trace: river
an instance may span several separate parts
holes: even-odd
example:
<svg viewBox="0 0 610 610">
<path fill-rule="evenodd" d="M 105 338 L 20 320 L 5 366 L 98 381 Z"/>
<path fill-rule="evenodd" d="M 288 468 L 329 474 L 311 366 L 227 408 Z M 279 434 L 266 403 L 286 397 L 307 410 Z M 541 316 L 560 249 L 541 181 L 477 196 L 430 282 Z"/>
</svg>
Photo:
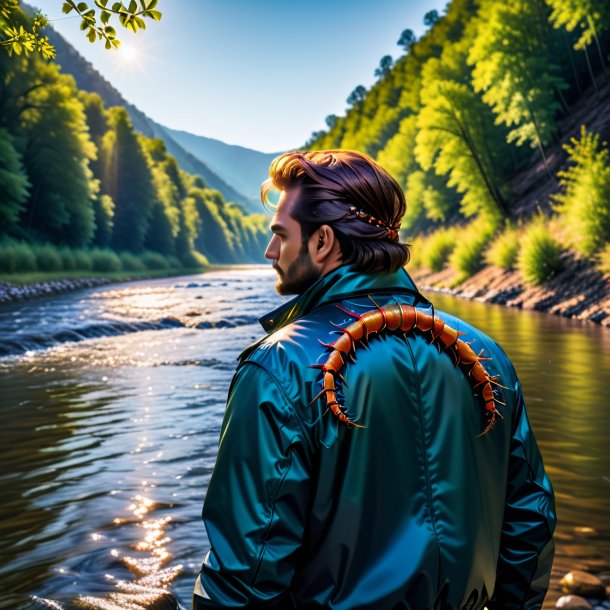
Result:
<svg viewBox="0 0 610 610">
<path fill-rule="evenodd" d="M 282 302 L 274 291 L 275 275 L 269 268 L 252 266 L 216 271 L 196 276 L 142 281 L 99 287 L 44 299 L 0 306 L 0 431 L 2 496 L 0 528 L 0 607 L 20 610 L 28 608 L 172 608 L 163 591 L 169 589 L 184 607 L 189 607 L 192 584 L 208 544 L 200 518 L 201 505 L 214 462 L 226 395 L 239 351 L 262 334 L 257 318 Z M 461 316 L 496 339 L 512 359 L 522 380 L 530 417 L 556 492 L 558 509 L 557 550 L 550 591 L 544 606 L 551 608 L 559 595 L 559 578 L 571 568 L 610 572 L 610 331 L 597 326 L 543 314 L 513 310 L 429 293 L 437 308 Z"/>
</svg>

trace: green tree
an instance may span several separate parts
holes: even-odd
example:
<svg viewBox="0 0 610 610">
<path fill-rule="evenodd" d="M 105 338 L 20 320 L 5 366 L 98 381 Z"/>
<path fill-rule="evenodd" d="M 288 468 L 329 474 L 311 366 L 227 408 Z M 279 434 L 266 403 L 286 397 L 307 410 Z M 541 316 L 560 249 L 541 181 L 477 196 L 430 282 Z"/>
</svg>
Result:
<svg viewBox="0 0 610 610">
<path fill-rule="evenodd" d="M 346 100 L 348 105 L 353 106 L 364 100 L 366 96 L 366 89 L 363 85 L 358 85 L 350 94 Z"/>
<path fill-rule="evenodd" d="M 379 67 L 375 69 L 374 76 L 378 78 L 382 78 L 386 77 L 389 73 L 392 67 L 393 63 L 393 59 L 391 55 L 386 55 L 381 58 Z"/>
<path fill-rule="evenodd" d="M 579 36 L 574 44 L 574 49 L 584 51 L 591 79 L 596 89 L 597 86 L 588 54 L 588 46 L 595 42 L 601 66 L 605 69 L 605 60 L 600 41 L 599 34 L 608 28 L 610 21 L 610 0 L 546 0 L 547 4 L 552 8 L 550 20 L 557 29 L 563 27 L 569 32 L 578 32 Z"/>
<path fill-rule="evenodd" d="M 461 42 L 445 46 L 441 59 L 431 58 L 424 67 L 421 93 L 422 107 L 417 121 L 416 158 L 424 169 L 434 168 L 437 174 L 449 176 L 448 184 L 462 194 L 462 210 L 467 217 L 479 213 L 497 217 L 508 215 L 506 197 L 501 186 L 505 175 L 504 131 L 494 125 L 493 115 L 481 99 L 471 88 L 466 60 L 470 39 L 466 36 Z"/>
<path fill-rule="evenodd" d="M 332 129 L 336 123 L 338 118 L 336 115 L 332 114 L 330 115 L 329 115 L 325 118 L 325 122 L 328 128 Z"/>
<path fill-rule="evenodd" d="M 201 228 L 195 240 L 195 245 L 211 262 L 220 263 L 228 263 L 237 262 L 233 250 L 232 236 L 228 226 L 218 210 L 226 204 L 222 195 L 218 190 L 199 188 L 195 188 L 190 193 L 195 208 L 201 220 Z"/>
<path fill-rule="evenodd" d="M 424 15 L 423 22 L 426 27 L 433 27 L 440 18 L 439 14 L 437 10 L 434 9 L 429 11 Z"/>
<path fill-rule="evenodd" d="M 574 137 L 564 147 L 569 156 L 570 168 L 557 173 L 563 192 L 554 196 L 554 200 L 559 204 L 558 210 L 565 219 L 573 237 L 573 248 L 589 256 L 604 246 L 610 239 L 610 154 L 607 143 L 601 143 L 599 134 L 588 133 L 583 124 L 579 139 Z"/>
<path fill-rule="evenodd" d="M 548 171 L 544 146 L 554 135 L 557 129 L 556 116 L 561 107 L 555 94 L 566 87 L 560 69 L 551 54 L 546 6 L 543 0 L 516 0 L 510 3 L 483 0 L 477 21 L 478 29 L 470 50 L 469 61 L 473 66 L 473 84 L 476 91 L 483 92 L 483 99 L 493 110 L 499 122 L 509 127 L 508 141 L 521 145 L 527 142 L 538 148 Z"/>
<path fill-rule="evenodd" d="M 0 238 L 8 235 L 17 225 L 20 213 L 24 208 L 28 195 L 30 184 L 22 166 L 21 156 L 14 146 L 13 139 L 6 129 L 0 128 Z"/>
<path fill-rule="evenodd" d="M 396 44 L 404 49 L 405 52 L 408 53 L 413 45 L 417 40 L 413 30 L 409 29 L 404 29 L 399 39 Z"/>
<path fill-rule="evenodd" d="M 15 92 L 9 97 L 20 102 L 8 112 L 19 119 L 13 127 L 21 149 L 24 163 L 32 188 L 24 214 L 24 225 L 28 231 L 49 238 L 53 241 L 79 247 L 89 244 L 94 232 L 94 213 L 92 201 L 100 188 L 89 167 L 89 162 L 95 158 L 96 151 L 88 132 L 83 108 L 78 97 L 73 77 L 60 74 L 55 64 L 46 64 L 34 57 L 13 62 L 13 76 L 9 88 L 16 87 L 19 91 L 25 82 L 29 83 L 25 97 Z"/>
<path fill-rule="evenodd" d="M 112 247 L 119 250 L 141 251 L 148 228 L 150 215 L 155 195 L 152 173 L 147 160 L 146 154 L 134 130 L 126 110 L 120 107 L 108 109 L 110 130 L 104 135 L 103 144 L 105 162 L 103 186 L 105 193 L 111 196 L 115 204 L 114 217 L 114 227 L 111 242 Z"/>
</svg>

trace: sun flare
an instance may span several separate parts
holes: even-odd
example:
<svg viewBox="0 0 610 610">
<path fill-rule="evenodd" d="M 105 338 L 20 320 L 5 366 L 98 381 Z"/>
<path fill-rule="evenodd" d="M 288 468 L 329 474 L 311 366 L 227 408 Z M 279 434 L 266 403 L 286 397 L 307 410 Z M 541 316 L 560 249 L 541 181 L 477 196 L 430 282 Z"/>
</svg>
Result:
<svg viewBox="0 0 610 610">
<path fill-rule="evenodd" d="M 120 54 L 122 59 L 127 63 L 133 63 L 137 59 L 138 55 L 138 51 L 134 46 L 128 45 L 122 45 L 120 49 Z"/>
</svg>

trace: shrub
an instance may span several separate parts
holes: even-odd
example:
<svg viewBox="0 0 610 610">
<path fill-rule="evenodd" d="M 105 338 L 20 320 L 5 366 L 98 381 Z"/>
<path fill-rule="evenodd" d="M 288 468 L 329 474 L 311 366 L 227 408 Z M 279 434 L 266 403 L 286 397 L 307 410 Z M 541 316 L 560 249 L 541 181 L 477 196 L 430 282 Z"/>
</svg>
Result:
<svg viewBox="0 0 610 610">
<path fill-rule="evenodd" d="M 455 247 L 450 255 L 449 262 L 451 266 L 458 274 L 457 281 L 459 282 L 479 271 L 484 265 L 484 252 L 494 232 L 494 226 L 483 221 L 475 221 L 458 233 Z"/>
<path fill-rule="evenodd" d="M 519 250 L 519 232 L 513 225 L 507 225 L 504 230 L 493 239 L 485 254 L 486 261 L 491 264 L 506 270 L 513 269 L 516 263 Z"/>
<path fill-rule="evenodd" d="M 572 164 L 567 170 L 558 172 L 559 184 L 565 188 L 564 192 L 554 196 L 554 200 L 559 203 L 558 210 L 565 218 L 572 231 L 572 244 L 576 250 L 586 255 L 591 255 L 610 240 L 610 153 L 605 142 L 600 145 L 599 134 L 588 134 L 583 124 L 581 128 L 580 140 L 571 137 L 570 144 L 563 146 L 569 155 L 569 159 Z"/>
<path fill-rule="evenodd" d="M 113 251 L 105 249 L 95 249 L 90 251 L 90 255 L 92 264 L 92 270 L 100 272 L 112 272 L 121 270 L 121 261 L 118 255 Z"/>
<path fill-rule="evenodd" d="M 150 251 L 147 251 L 142 254 L 141 258 L 145 265 L 147 269 L 152 270 L 165 270 L 169 268 L 169 264 L 165 257 L 158 253 Z"/>
<path fill-rule="evenodd" d="M 142 271 L 146 270 L 146 266 L 142 259 L 130 252 L 125 251 L 120 253 L 119 252 L 120 261 L 121 259 L 122 269 L 129 271 Z"/>
<path fill-rule="evenodd" d="M 92 270 L 93 266 L 91 256 L 89 251 L 78 249 L 80 250 L 72 250 L 72 256 L 74 261 L 75 269 L 83 271 L 88 271 Z"/>
<path fill-rule="evenodd" d="M 77 268 L 74 253 L 74 251 L 68 248 L 61 248 L 57 251 L 61 259 L 62 265 L 62 270 L 74 270 Z"/>
<path fill-rule="evenodd" d="M 166 258 L 166 259 L 170 268 L 175 269 L 179 269 L 185 266 L 180 260 L 177 256 L 171 255 L 167 257 Z"/>
<path fill-rule="evenodd" d="M 604 274 L 610 276 L 610 243 L 601 250 L 598 256 L 598 263 L 597 268 Z"/>
<path fill-rule="evenodd" d="M 202 254 L 194 250 L 190 250 L 187 255 L 183 255 L 180 260 L 175 257 L 170 257 L 170 263 L 172 268 L 192 268 L 205 267 L 209 264 L 207 258 Z"/>
<path fill-rule="evenodd" d="M 421 253 L 422 263 L 433 271 L 441 271 L 449 259 L 449 257 L 455 246 L 455 231 L 451 229 L 439 229 L 426 239 L 425 246 Z"/>
<path fill-rule="evenodd" d="M 527 228 L 520 244 L 521 248 L 518 258 L 518 267 L 525 281 L 534 284 L 539 284 L 551 278 L 561 267 L 560 257 L 562 250 L 560 244 L 550 233 L 541 219 L 537 219 Z"/>
<path fill-rule="evenodd" d="M 33 247 L 33 250 L 36 257 L 37 268 L 41 271 L 62 271 L 62 260 L 57 248 L 49 244 L 41 244 Z"/>
<path fill-rule="evenodd" d="M 24 243 L 9 241 L 0 243 L 0 271 L 7 273 L 26 272 L 34 271 L 37 269 L 36 264 L 36 256 L 28 244 Z"/>
</svg>

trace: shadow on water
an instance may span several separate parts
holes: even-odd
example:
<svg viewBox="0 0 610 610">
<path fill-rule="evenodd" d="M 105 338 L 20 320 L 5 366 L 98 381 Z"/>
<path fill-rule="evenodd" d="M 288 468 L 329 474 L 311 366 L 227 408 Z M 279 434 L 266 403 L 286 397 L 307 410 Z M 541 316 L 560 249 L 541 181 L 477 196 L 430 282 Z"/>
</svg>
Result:
<svg viewBox="0 0 610 610">
<path fill-rule="evenodd" d="M 99 288 L 13 306 L 0 306 L 0 344 L 9 340 L 23 346 L 29 336 L 64 337 L 47 349 L 21 350 L 17 355 L 0 359 L 0 476 L 3 492 L 0 527 L 0 579 L 3 591 L 0 607 L 21 610 L 28 608 L 160 609 L 190 606 L 191 587 L 208 544 L 200 518 L 201 507 L 214 462 L 226 395 L 239 352 L 262 334 L 256 318 L 279 304 L 272 271 L 253 268 L 211 273 L 179 282 L 168 279 Z M 463 301 L 444 295 L 430 294 L 436 307 L 464 318 L 496 339 L 510 356 L 523 383 L 529 414 L 558 497 L 557 551 L 551 589 L 544 606 L 551 608 L 559 595 L 559 579 L 568 569 L 583 568 L 598 572 L 610 569 L 610 528 L 608 521 L 610 490 L 610 423 L 604 415 L 610 382 L 610 332 L 599 327 L 544 315 Z M 97 335 L 69 341 L 70 333 L 91 327 Z M 99 328 L 128 329 L 124 332 L 98 332 Z M 168 319 L 178 322 L 166 325 L 157 322 Z"/>
</svg>

